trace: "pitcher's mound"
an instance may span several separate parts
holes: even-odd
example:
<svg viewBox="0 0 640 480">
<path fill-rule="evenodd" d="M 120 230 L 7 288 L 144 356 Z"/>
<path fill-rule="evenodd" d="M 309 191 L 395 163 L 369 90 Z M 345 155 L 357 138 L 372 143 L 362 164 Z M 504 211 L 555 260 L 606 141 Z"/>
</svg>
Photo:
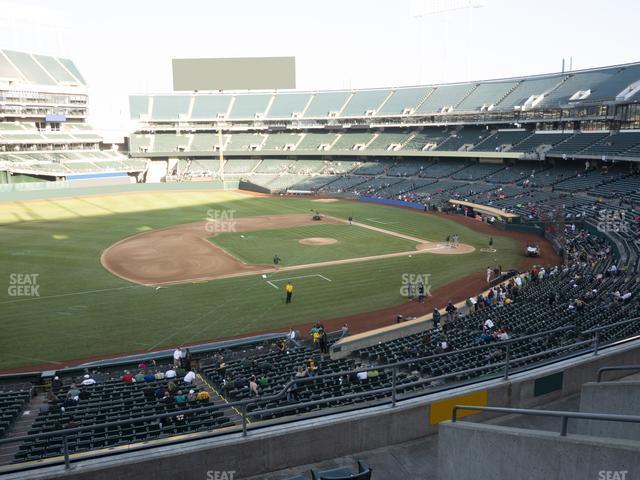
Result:
<svg viewBox="0 0 640 480">
<path fill-rule="evenodd" d="M 319 237 L 311 237 L 299 240 L 299 244 L 306 245 L 317 246 L 334 244 L 338 242 L 335 238 Z"/>
</svg>

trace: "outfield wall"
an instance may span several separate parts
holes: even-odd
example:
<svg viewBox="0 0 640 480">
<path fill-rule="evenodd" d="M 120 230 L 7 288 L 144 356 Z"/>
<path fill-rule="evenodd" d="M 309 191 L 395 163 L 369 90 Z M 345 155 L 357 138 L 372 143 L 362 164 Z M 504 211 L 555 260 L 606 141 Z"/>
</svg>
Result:
<svg viewBox="0 0 640 480">
<path fill-rule="evenodd" d="M 212 190 L 233 190 L 238 189 L 238 181 L 218 181 L 204 182 L 146 183 L 123 184 L 103 186 L 77 187 L 73 182 L 65 181 L 6 184 L 0 185 L 0 201 L 8 202 L 13 201 L 37 200 L 87 195 L 159 191 L 179 191 Z"/>
<path fill-rule="evenodd" d="M 601 366 L 640 363 L 640 339 L 605 349 L 597 356 L 587 354 L 512 376 L 508 380 L 496 379 L 399 402 L 395 408 L 385 405 L 277 425 L 261 427 L 259 423 L 250 423 L 248 436 L 237 433 L 98 459 L 86 460 L 66 472 L 63 466 L 50 467 L 36 471 L 39 479 L 63 478 L 67 480 L 92 480 L 153 478 L 158 480 L 182 478 L 207 478 L 208 472 L 234 472 L 237 478 L 318 462 L 417 439 L 437 433 L 439 423 L 450 419 L 452 406 L 458 404 L 488 405 L 501 407 L 524 408 L 537 407 L 579 392 L 583 384 L 596 379 L 598 370 Z M 473 415 L 473 421 L 485 421 L 498 415 L 491 413 L 466 413 Z M 7 475 L 7 479 L 33 479 L 34 471 Z M 627 373 L 610 371 L 611 378 L 619 378 Z"/>
<path fill-rule="evenodd" d="M 405 207 L 410 208 L 421 210 L 425 210 L 425 205 L 419 203 L 413 202 L 408 202 L 399 200 L 389 199 L 374 197 L 362 196 L 358 196 L 358 200 L 371 203 L 375 203 L 393 206 Z"/>
</svg>

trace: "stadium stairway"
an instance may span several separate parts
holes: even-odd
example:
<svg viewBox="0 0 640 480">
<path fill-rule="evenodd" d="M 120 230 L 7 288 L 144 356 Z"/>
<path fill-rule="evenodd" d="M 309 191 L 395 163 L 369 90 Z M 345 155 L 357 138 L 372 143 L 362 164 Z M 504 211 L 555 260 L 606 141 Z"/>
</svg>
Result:
<svg viewBox="0 0 640 480">
<path fill-rule="evenodd" d="M 228 403 L 228 400 L 215 389 L 208 380 L 199 373 L 196 376 L 195 385 L 199 387 L 199 390 L 207 391 L 210 395 L 210 404 L 215 405 L 223 403 Z M 235 408 L 229 407 L 222 410 L 224 416 L 228 417 L 233 424 L 241 424 L 242 420 L 241 413 Z"/>
<path fill-rule="evenodd" d="M 38 394 L 32 398 L 25 406 L 20 416 L 15 422 L 12 427 L 4 438 L 12 438 L 27 435 L 38 417 L 40 406 L 48 402 L 44 394 Z M 0 446 L 0 465 L 11 463 L 19 449 L 20 443 L 12 443 Z"/>
</svg>

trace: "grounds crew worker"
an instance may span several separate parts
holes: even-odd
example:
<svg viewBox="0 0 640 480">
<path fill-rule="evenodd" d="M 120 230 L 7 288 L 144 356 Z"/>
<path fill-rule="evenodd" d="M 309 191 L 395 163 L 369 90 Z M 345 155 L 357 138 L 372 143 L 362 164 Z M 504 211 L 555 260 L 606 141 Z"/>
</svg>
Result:
<svg viewBox="0 0 640 480">
<path fill-rule="evenodd" d="M 292 295 L 294 288 L 291 282 L 290 281 L 286 284 L 285 288 L 286 294 L 286 304 L 290 304 L 291 302 Z"/>
</svg>

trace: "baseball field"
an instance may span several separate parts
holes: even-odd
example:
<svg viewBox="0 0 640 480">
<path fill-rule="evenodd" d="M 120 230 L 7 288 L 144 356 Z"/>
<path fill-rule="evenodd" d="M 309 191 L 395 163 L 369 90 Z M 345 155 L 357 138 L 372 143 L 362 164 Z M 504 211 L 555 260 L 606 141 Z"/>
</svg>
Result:
<svg viewBox="0 0 640 480">
<path fill-rule="evenodd" d="M 446 291 L 451 284 L 498 263 L 504 268 L 517 267 L 522 260 L 521 243 L 496 231 L 493 236 L 496 253 L 487 253 L 488 235 L 447 218 L 410 210 L 351 201 L 316 201 L 306 198 L 263 197 L 232 191 L 164 191 L 60 198 L 0 204 L 0 277 L 5 287 L 0 290 L 0 320 L 1 324 L 0 371 L 35 365 L 57 368 L 73 360 L 131 352 L 142 352 L 180 344 L 188 344 L 304 325 L 392 307 L 408 302 L 401 289 L 405 275 L 428 275 L 430 293 Z M 292 305 L 284 305 L 284 286 L 288 280 L 295 285 Z M 461 238 L 458 250 L 444 245 L 446 237 L 456 234 Z M 311 220 L 311 213 L 317 209 L 323 217 L 319 222 Z M 276 271 L 272 259 L 277 253 L 281 260 Z"/>
</svg>

